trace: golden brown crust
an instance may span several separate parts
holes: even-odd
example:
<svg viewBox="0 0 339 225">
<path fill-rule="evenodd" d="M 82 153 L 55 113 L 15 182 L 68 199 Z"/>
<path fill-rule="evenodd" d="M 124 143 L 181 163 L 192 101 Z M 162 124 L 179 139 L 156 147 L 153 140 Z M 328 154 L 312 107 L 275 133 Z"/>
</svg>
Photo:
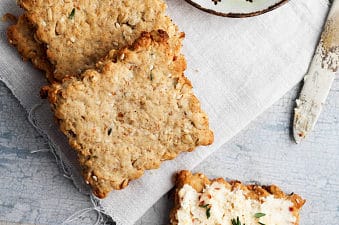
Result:
<svg viewBox="0 0 339 225">
<path fill-rule="evenodd" d="M 76 1 L 72 0 L 66 2 L 56 0 L 50 1 L 20 0 L 19 5 L 26 10 L 27 17 L 31 24 L 36 28 L 35 33 L 35 37 L 41 42 L 48 46 L 45 53 L 51 63 L 54 67 L 54 78 L 60 81 L 66 76 L 71 76 L 80 74 L 87 69 L 94 67 L 96 62 L 106 55 L 110 49 L 119 49 L 124 46 L 131 44 L 140 36 L 141 32 L 162 29 L 169 33 L 172 38 L 179 39 L 181 35 L 169 17 L 165 16 L 166 4 L 161 0 L 132 0 L 122 1 L 100 0 L 89 1 L 85 0 Z"/>
<path fill-rule="evenodd" d="M 186 64 L 184 57 L 180 54 L 180 44 L 176 43 L 177 48 L 173 49 L 168 34 L 161 30 L 149 32 L 143 32 L 138 40 L 133 44 L 120 50 L 114 50 L 97 65 L 96 69 L 88 70 L 78 77 L 65 77 L 62 83 L 55 83 L 48 88 L 48 98 L 51 103 L 61 130 L 68 137 L 70 145 L 78 152 L 79 160 L 83 168 L 83 174 L 85 179 L 91 186 L 95 195 L 101 198 L 105 197 L 112 189 L 120 189 L 126 187 L 130 180 L 136 179 L 142 175 L 145 170 L 159 168 L 161 161 L 174 158 L 182 151 L 192 151 L 196 146 L 212 144 L 213 138 L 213 133 L 209 128 L 208 119 L 205 113 L 201 110 L 199 101 L 193 94 L 191 84 L 183 74 Z"/>
<path fill-rule="evenodd" d="M 34 35 L 35 29 L 33 25 L 28 21 L 26 14 L 22 14 L 19 18 L 15 24 L 10 26 L 7 30 L 7 36 L 9 43 L 15 46 L 20 54 L 22 56 L 23 60 L 27 60 L 31 61 L 34 66 L 39 69 L 45 72 L 48 80 L 51 81 L 53 80 L 53 68 L 47 59 L 45 54 L 46 50 L 45 46 L 41 43 L 39 43 L 35 40 Z"/>
<path fill-rule="evenodd" d="M 17 21 L 17 17 L 12 14 L 8 13 L 4 14 L 2 17 L 2 21 L 5 22 L 9 22 L 16 23 Z"/>
<path fill-rule="evenodd" d="M 274 195 L 275 198 L 284 199 L 290 200 L 293 204 L 293 207 L 289 209 L 297 219 L 295 225 L 299 225 L 299 213 L 301 208 L 305 204 L 306 200 L 302 199 L 299 195 L 293 193 L 288 195 L 283 192 L 280 188 L 275 185 L 266 186 L 252 185 L 247 185 L 243 184 L 239 181 L 232 181 L 228 182 L 222 178 L 218 178 L 210 180 L 204 174 L 200 173 L 193 174 L 189 171 L 185 170 L 181 170 L 176 176 L 176 181 L 175 202 L 174 207 L 170 214 L 171 225 L 177 225 L 178 223 L 176 218 L 176 214 L 181 205 L 180 206 L 179 192 L 185 184 L 192 186 L 198 193 L 202 193 L 203 189 L 215 181 L 224 184 L 226 188 L 230 190 L 239 189 L 243 190 L 247 193 L 246 197 L 253 199 L 258 200 L 262 197 L 265 197 L 269 195 Z"/>
</svg>

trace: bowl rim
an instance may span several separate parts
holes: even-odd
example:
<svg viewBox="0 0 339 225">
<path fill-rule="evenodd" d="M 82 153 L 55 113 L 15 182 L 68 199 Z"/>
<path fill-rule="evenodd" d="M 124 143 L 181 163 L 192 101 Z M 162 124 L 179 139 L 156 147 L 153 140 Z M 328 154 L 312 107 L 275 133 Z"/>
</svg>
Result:
<svg viewBox="0 0 339 225">
<path fill-rule="evenodd" d="M 265 9 L 253 12 L 247 13 L 228 13 L 218 12 L 214 10 L 205 8 L 195 2 L 193 1 L 195 0 L 184 0 L 187 2 L 197 8 L 205 12 L 219 16 L 224 17 L 239 18 L 252 17 L 260 15 L 268 12 L 280 7 L 281 6 L 287 3 L 290 0 L 282 0 L 272 5 Z"/>
</svg>

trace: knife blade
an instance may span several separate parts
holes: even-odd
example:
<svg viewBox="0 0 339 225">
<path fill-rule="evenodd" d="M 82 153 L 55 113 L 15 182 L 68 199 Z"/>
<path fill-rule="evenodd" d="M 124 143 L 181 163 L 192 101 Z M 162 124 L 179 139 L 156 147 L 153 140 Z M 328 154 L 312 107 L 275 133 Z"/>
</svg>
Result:
<svg viewBox="0 0 339 225">
<path fill-rule="evenodd" d="M 296 143 L 300 143 L 313 129 L 318 119 L 324 105 L 339 66 L 339 0 L 334 0 L 326 21 L 323 32 L 321 36 L 320 41 L 314 55 L 308 71 L 304 78 L 304 84 L 298 99 L 296 101 L 296 107 L 294 110 L 293 135 Z"/>
</svg>

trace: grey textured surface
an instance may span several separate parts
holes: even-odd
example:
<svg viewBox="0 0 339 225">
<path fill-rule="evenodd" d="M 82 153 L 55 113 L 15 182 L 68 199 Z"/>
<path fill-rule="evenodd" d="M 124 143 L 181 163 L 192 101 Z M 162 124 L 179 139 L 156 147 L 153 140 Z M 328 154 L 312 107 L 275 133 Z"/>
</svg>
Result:
<svg viewBox="0 0 339 225">
<path fill-rule="evenodd" d="M 287 192 L 295 191 L 308 200 L 301 214 L 301 225 L 317 225 L 322 224 L 335 225 L 339 224 L 339 109 L 339 79 L 334 84 L 325 108 L 314 131 L 307 140 L 300 145 L 296 145 L 292 140 L 290 134 L 292 110 L 298 87 L 294 88 L 249 126 L 195 169 L 212 177 L 218 176 L 247 181 L 258 181 L 263 184 L 275 183 L 283 188 Z M 37 133 L 27 120 L 23 109 L 5 86 L 0 83 L 0 178 L 0 220 L 18 222 L 45 224 L 60 224 L 68 217 L 75 212 L 92 206 L 88 197 L 79 193 L 69 180 L 63 176 L 61 171 L 57 166 L 53 155 L 44 151 L 48 147 L 45 140 Z M 167 224 L 169 211 L 172 203 L 171 195 L 164 195 L 137 223 L 138 225 L 149 224 Z M 91 212 L 86 214 L 72 224 L 95 224 L 96 214 Z M 247 162 L 240 165 L 237 161 Z M 42 152 L 31 153 L 38 150 Z"/>
<path fill-rule="evenodd" d="M 16 222 L 22 222 L 42 224 L 59 224 L 73 213 L 81 209 L 93 206 L 88 197 L 79 193 L 77 189 L 73 186 L 72 181 L 64 177 L 62 172 L 57 165 L 54 156 L 49 152 L 44 151 L 48 148 L 47 141 L 42 138 L 29 123 L 25 111 L 11 94 L 9 90 L 0 81 L 0 174 L 0 220 Z M 83 222 L 89 224 L 95 220 L 96 215 L 93 213 L 89 219 L 85 219 Z"/>
</svg>

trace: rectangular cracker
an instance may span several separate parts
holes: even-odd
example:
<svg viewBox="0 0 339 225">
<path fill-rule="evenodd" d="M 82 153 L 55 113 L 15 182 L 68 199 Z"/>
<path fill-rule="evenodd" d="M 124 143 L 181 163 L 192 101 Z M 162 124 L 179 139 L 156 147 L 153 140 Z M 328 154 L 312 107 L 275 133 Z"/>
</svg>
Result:
<svg viewBox="0 0 339 225">
<path fill-rule="evenodd" d="M 65 1 L 53 0 L 49 1 L 35 0 L 18 0 L 19 5 L 26 10 L 26 15 L 29 21 L 34 26 L 34 36 L 38 42 L 42 43 L 46 50 L 46 55 L 49 61 L 53 66 L 53 75 L 55 79 L 60 81 L 66 76 L 80 74 L 87 69 L 94 67 L 96 62 L 106 55 L 112 49 L 117 49 L 133 43 L 140 35 L 144 31 L 150 31 L 160 29 L 165 30 L 171 38 L 180 38 L 180 34 L 176 26 L 172 22 L 170 18 L 165 15 L 166 5 L 163 0 L 127 0 L 123 1 L 101 0 L 75 0 Z M 27 36 L 27 41 L 31 38 Z"/>
<path fill-rule="evenodd" d="M 47 79 L 51 81 L 53 80 L 53 67 L 48 60 L 46 56 L 46 49 L 44 44 L 37 42 L 35 38 L 35 30 L 33 25 L 29 21 L 26 14 L 22 14 L 18 19 L 16 23 L 8 27 L 7 32 L 7 37 L 10 44 L 14 45 L 17 49 L 19 53 L 25 61 L 27 60 L 31 61 L 34 66 L 39 69 L 45 72 Z"/>
<path fill-rule="evenodd" d="M 207 115 L 201 110 L 199 100 L 194 96 L 191 83 L 183 74 L 186 67 L 186 61 L 180 53 L 180 46 L 173 48 L 170 44 L 169 36 L 165 31 L 157 30 L 150 33 L 143 32 L 133 45 L 122 49 L 118 51 L 114 50 L 102 61 L 98 63 L 96 69 L 87 70 L 79 77 L 66 77 L 62 83 L 56 83 L 48 88 L 48 96 L 61 130 L 68 138 L 70 144 L 78 153 L 80 163 L 83 168 L 83 174 L 86 181 L 92 188 L 94 194 L 102 199 L 113 189 L 120 189 L 126 187 L 130 181 L 141 176 L 145 170 L 158 168 L 162 161 L 175 158 L 179 153 L 193 150 L 200 145 L 210 145 L 213 141 L 213 132 L 210 130 Z"/>
</svg>

